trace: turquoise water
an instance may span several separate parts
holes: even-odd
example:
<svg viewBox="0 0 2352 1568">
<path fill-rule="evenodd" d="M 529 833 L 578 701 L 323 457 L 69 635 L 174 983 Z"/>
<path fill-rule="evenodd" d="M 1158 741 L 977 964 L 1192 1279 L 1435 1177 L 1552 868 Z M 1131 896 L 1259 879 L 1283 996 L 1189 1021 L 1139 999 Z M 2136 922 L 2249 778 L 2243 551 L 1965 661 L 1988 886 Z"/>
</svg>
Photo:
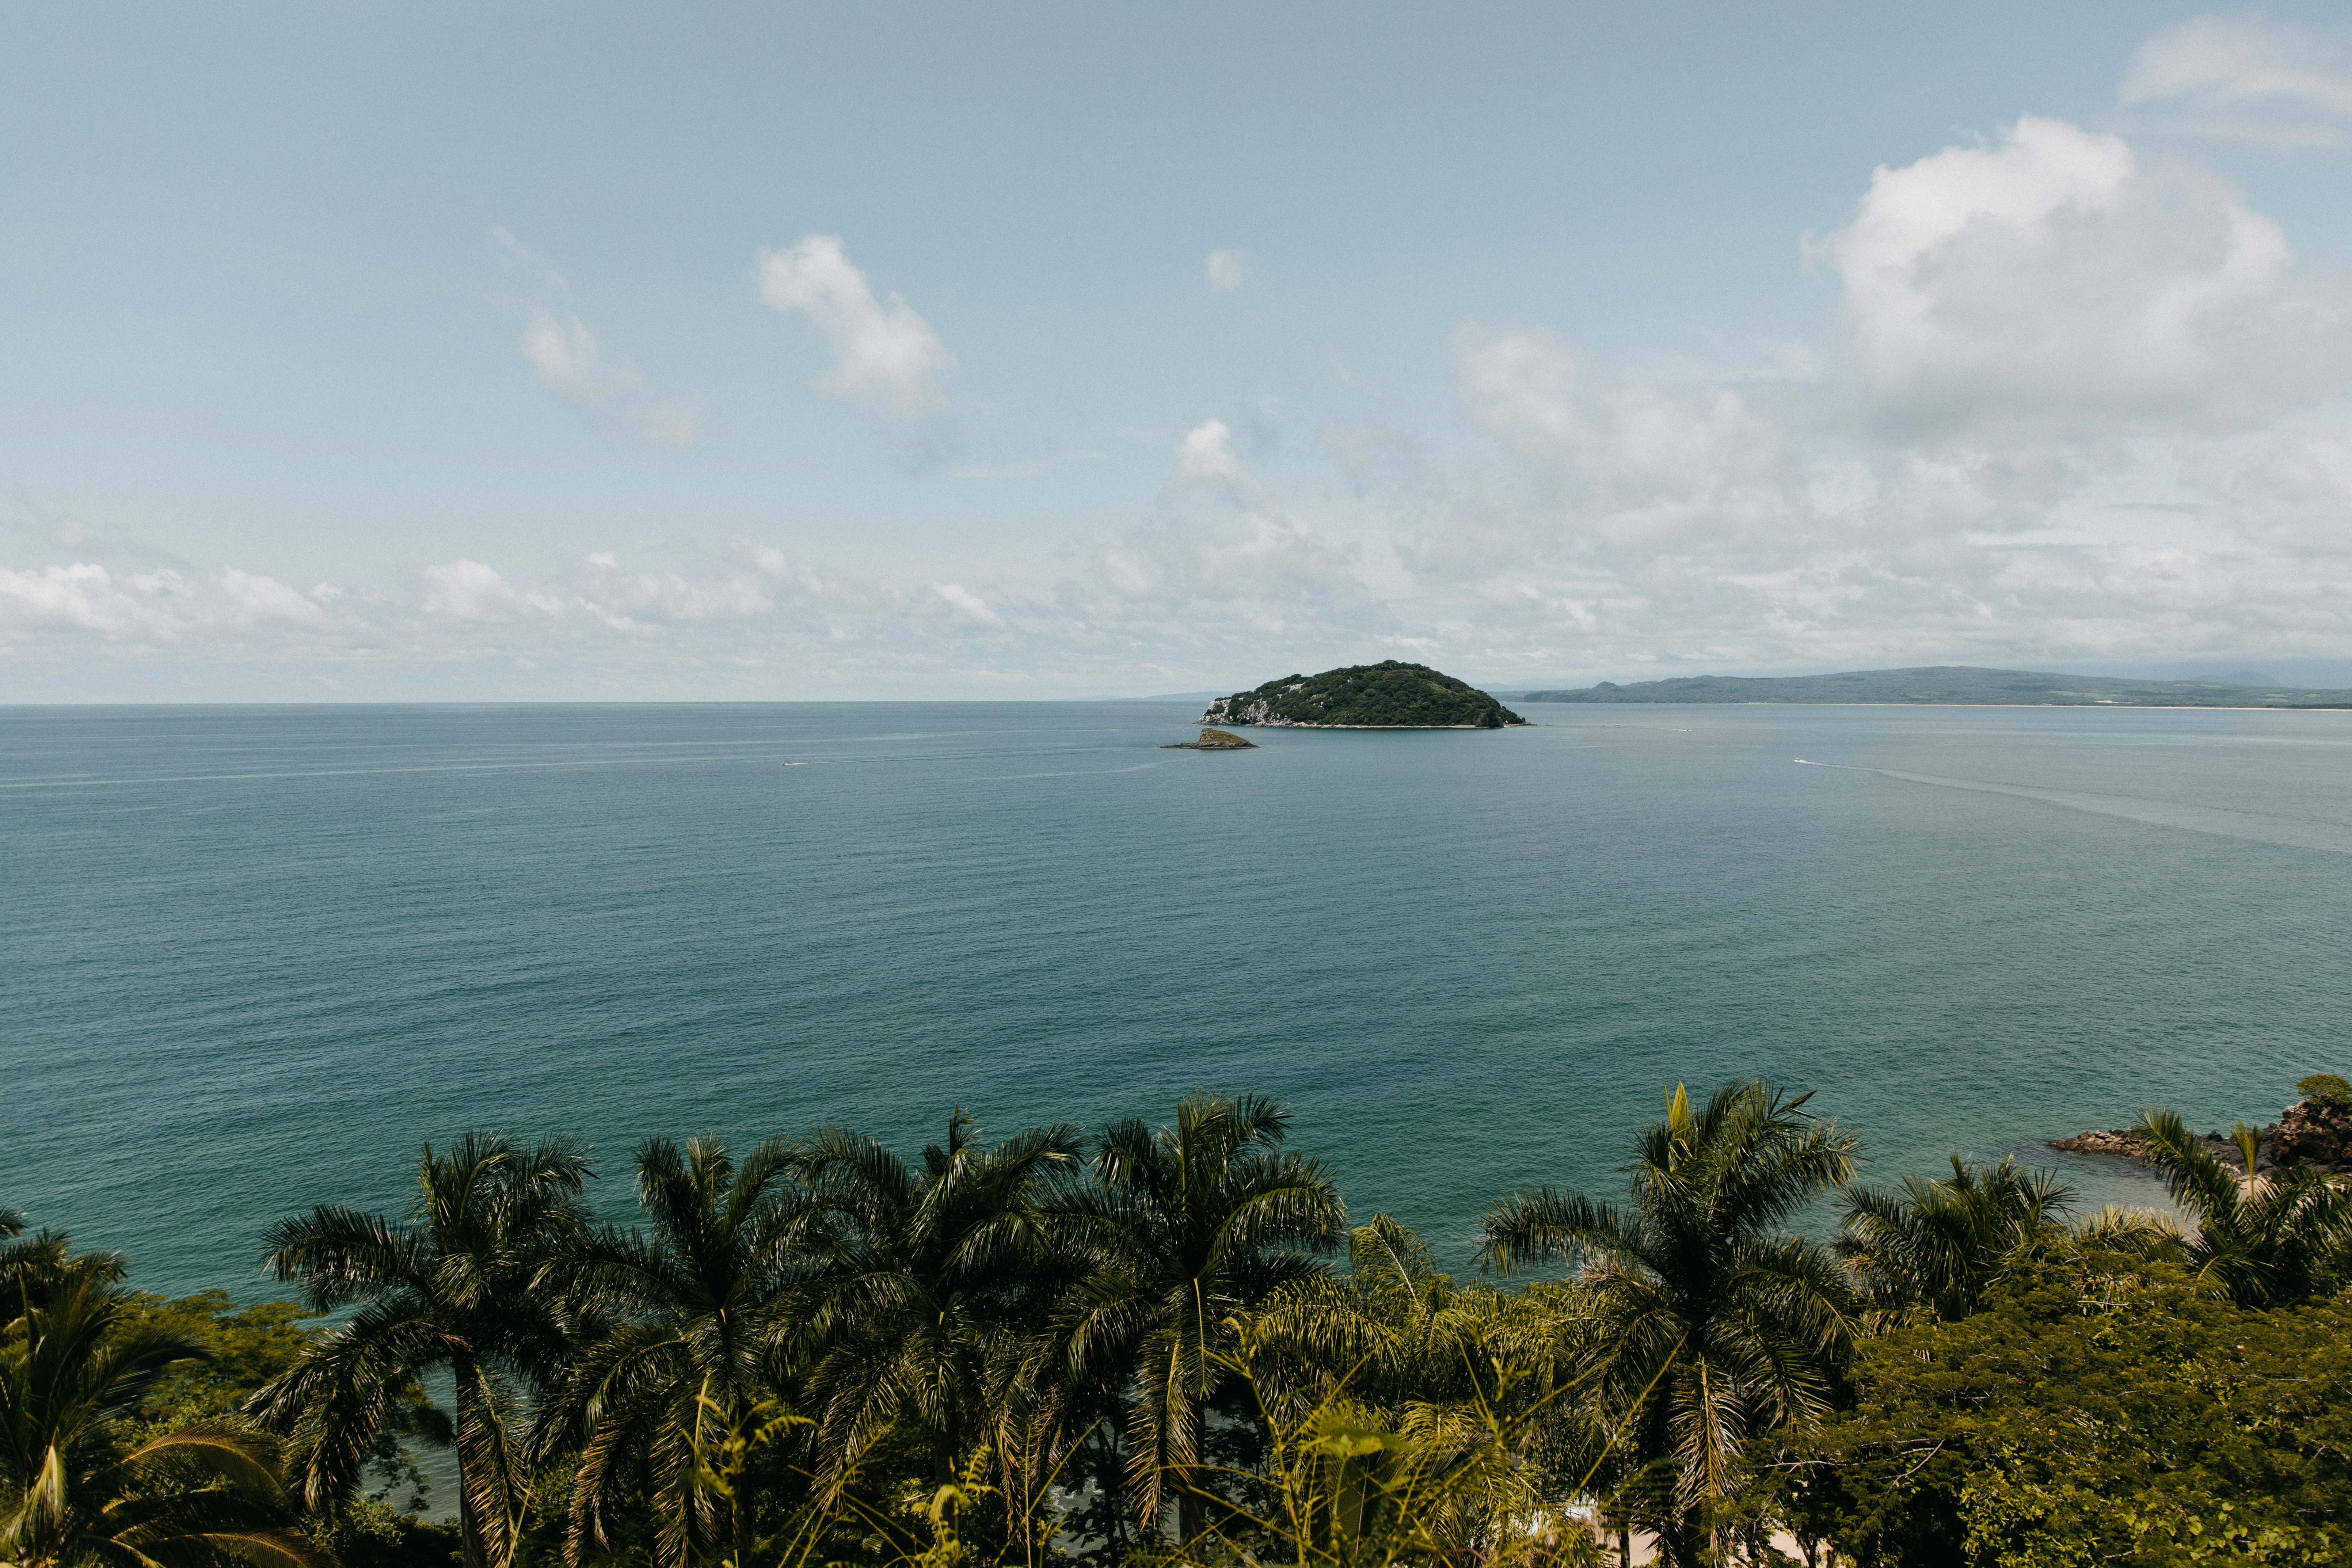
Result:
<svg viewBox="0 0 2352 1568">
<path fill-rule="evenodd" d="M 1626 1139 L 1675 1080 L 1767 1073 L 1866 1134 L 1877 1177 L 1936 1165 L 1948 1146 L 1993 1156 L 2168 1102 L 2202 1126 L 2275 1114 L 2303 1073 L 2351 1068 L 2352 715 L 2131 710 L 1529 707 L 1542 727 L 1499 733 L 1259 732 L 1261 750 L 1229 756 L 1154 749 L 1190 734 L 1191 708 L 1150 703 L 730 706 L 0 710 L 0 1203 L 133 1256 L 143 1286 L 261 1292 L 253 1262 L 267 1221 L 318 1200 L 396 1205 L 417 1145 L 478 1124 L 589 1136 L 616 1179 L 643 1134 L 759 1136 L 840 1121 L 914 1150 L 961 1103 L 998 1132 L 1037 1120 L 1164 1115 L 1189 1089 L 1260 1089 L 1292 1103 L 1297 1145 L 1330 1158 L 1358 1214 L 1395 1211 L 1459 1259 L 1484 1204 L 1538 1181 L 1611 1192 Z M 2092 1198 L 2148 1194 L 2128 1169 L 2071 1161 Z"/>
</svg>

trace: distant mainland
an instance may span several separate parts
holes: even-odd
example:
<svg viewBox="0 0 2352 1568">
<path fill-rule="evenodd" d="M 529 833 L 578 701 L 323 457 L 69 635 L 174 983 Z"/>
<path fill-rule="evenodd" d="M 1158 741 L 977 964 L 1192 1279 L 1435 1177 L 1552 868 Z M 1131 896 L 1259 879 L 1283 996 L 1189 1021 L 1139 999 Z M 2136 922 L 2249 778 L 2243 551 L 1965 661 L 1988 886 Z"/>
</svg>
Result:
<svg viewBox="0 0 2352 1568">
<path fill-rule="evenodd" d="M 1212 701 L 1199 721 L 1204 724 L 1307 728 L 1499 729 L 1528 722 L 1488 694 L 1426 666 L 1390 660 L 1377 664 L 1334 668 L 1311 677 L 1296 673 Z"/>
<path fill-rule="evenodd" d="M 1963 667 L 1929 667 L 1780 678 L 1691 677 L 1624 684 L 1601 682 L 1588 689 L 1521 692 L 1516 700 L 1568 703 L 1746 703 L 2158 707 L 2182 708 L 2352 709 L 2352 690 L 2299 689 L 2200 680 L 2165 681 Z"/>
</svg>

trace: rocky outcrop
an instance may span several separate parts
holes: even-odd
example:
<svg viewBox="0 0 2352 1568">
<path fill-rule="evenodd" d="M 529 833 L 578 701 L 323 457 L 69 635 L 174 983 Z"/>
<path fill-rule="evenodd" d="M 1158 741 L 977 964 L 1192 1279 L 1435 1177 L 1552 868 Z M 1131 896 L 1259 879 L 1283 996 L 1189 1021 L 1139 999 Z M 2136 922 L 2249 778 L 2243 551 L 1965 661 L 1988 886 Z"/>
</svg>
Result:
<svg viewBox="0 0 2352 1568">
<path fill-rule="evenodd" d="M 2352 1106 L 2303 1100 L 2286 1109 L 2268 1144 L 2270 1158 L 2281 1163 L 2298 1162 L 2340 1168 L 2352 1167 Z"/>
<path fill-rule="evenodd" d="M 2147 1154 L 2145 1130 L 2137 1126 L 2103 1130 L 2088 1130 L 2067 1138 L 2046 1141 L 2046 1147 L 2063 1152 L 2105 1155 L 2145 1160 Z M 2234 1141 L 2218 1131 L 2210 1131 L 2198 1141 L 2223 1164 L 2231 1169 L 2243 1171 L 2243 1157 Z M 2266 1163 L 2277 1159 L 2273 1140 L 2278 1130 L 2274 1127 L 2262 1130 L 2263 1158 Z"/>
<path fill-rule="evenodd" d="M 1172 743 L 1160 749 L 1188 749 L 1206 751 L 1227 751 L 1255 748 L 1255 743 L 1224 731 L 1203 727 L 1196 742 Z"/>
</svg>

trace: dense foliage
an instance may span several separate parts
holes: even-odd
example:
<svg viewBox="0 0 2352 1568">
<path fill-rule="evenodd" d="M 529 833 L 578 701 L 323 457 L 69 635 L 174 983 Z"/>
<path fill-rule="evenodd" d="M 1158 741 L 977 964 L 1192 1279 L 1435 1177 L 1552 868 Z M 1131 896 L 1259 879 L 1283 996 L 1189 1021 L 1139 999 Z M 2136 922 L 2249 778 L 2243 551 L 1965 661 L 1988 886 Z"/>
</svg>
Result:
<svg viewBox="0 0 2352 1568">
<path fill-rule="evenodd" d="M 309 1306 L 131 1294 L 121 1260 L 0 1215 L 0 1564 L 27 1568 L 552 1568 L 562 1564 L 1142 1568 L 1494 1568 L 1626 1561 L 2045 1568 L 2098 1563 L 2323 1563 L 2352 1560 L 2352 1207 L 2326 1172 L 2279 1164 L 2245 1131 L 2245 1179 L 2161 1111 L 2142 1128 L 2185 1217 L 2110 1210 L 2073 1221 L 2069 1192 L 2046 1173 L 1968 1163 L 1884 1191 L 1853 1184 L 1858 1140 L 1767 1084 L 1742 1080 L 1696 1100 L 1678 1087 L 1631 1149 L 1622 1202 L 1538 1186 L 1496 1202 L 1479 1222 L 1484 1278 L 1460 1283 L 1388 1215 L 1350 1227 L 1329 1169 L 1290 1148 L 1283 1108 L 1259 1098 L 1189 1098 L 1169 1122 L 1042 1127 L 992 1142 L 959 1113 L 917 1161 L 839 1128 L 733 1152 L 716 1140 L 649 1140 L 635 1152 L 636 1224 L 591 1212 L 586 1151 L 478 1132 L 423 1154 L 407 1210 L 381 1215 L 325 1204 L 273 1228 L 266 1258 Z M 428 1523 L 422 1446 L 455 1461 L 454 1525 Z M 1828 1202 L 1844 1215 L 1825 1242 L 1791 1228 Z"/>
<path fill-rule="evenodd" d="M 1296 674 L 1213 701 L 1202 717 L 1202 723 L 1372 727 L 1462 727 L 1496 729 L 1528 722 L 1487 694 L 1425 666 L 1390 660 L 1379 664 L 1335 668 L 1312 677 Z"/>
</svg>

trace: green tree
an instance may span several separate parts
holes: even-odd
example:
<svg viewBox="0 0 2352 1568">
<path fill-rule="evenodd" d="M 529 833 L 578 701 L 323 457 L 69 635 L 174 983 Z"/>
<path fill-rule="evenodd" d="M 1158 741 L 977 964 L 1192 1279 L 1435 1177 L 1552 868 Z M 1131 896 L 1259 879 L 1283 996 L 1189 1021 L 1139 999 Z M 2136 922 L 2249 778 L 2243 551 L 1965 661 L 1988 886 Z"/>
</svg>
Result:
<svg viewBox="0 0 2352 1568">
<path fill-rule="evenodd" d="M 2050 1237 L 2073 1201 L 2073 1190 L 2051 1173 L 2022 1170 L 2011 1158 L 1990 1169 L 1968 1163 L 1954 1152 L 1949 1178 L 1931 1180 L 1905 1176 L 1898 1194 L 1858 1185 L 1848 1188 L 1846 1214 L 1836 1247 L 1872 1305 L 1893 1316 L 1920 1310 L 1948 1321 L 1973 1312 L 1985 1289 L 2027 1247 Z"/>
<path fill-rule="evenodd" d="M 1463 1288 L 1437 1267 L 1427 1247 L 1412 1230 L 1383 1213 L 1349 1233 L 1349 1269 L 1343 1277 L 1318 1272 L 1273 1290 L 1247 1325 L 1251 1363 L 1258 1367 L 1261 1387 L 1289 1376 L 1318 1400 L 1345 1390 L 1349 1398 L 1373 1405 L 1390 1421 L 1401 1421 L 1410 1404 L 1470 1400 L 1491 1391 L 1493 1362 L 1508 1302 L 1489 1288 Z"/>
<path fill-rule="evenodd" d="M 225 1553 L 271 1568 L 314 1568 L 317 1559 L 298 1530 L 276 1474 L 276 1446 L 267 1437 L 224 1421 L 152 1431 L 138 1420 L 142 1405 L 169 1373 L 205 1358 L 204 1346 L 131 1320 L 112 1284 L 119 1268 L 110 1258 L 69 1259 L 0 1342 L 0 1556 L 21 1568 L 60 1568 L 93 1562 L 130 1568 L 205 1568 Z"/>
<path fill-rule="evenodd" d="M 2338 1302 L 2252 1311 L 2213 1293 L 2179 1264 L 2068 1247 L 2019 1264 L 1964 1321 L 1922 1321 L 1856 1347 L 1853 1407 L 1789 1438 L 1772 1460 L 1813 1531 L 1861 1568 L 2076 1568 L 2102 1563 L 2332 1565 L 2352 1558 L 2352 1319 Z"/>
<path fill-rule="evenodd" d="M 1697 1113 L 1677 1086 L 1665 1118 L 1637 1137 L 1627 1209 L 1547 1188 L 1505 1200 L 1485 1215 L 1483 1258 L 1499 1273 L 1544 1258 L 1578 1264 L 1601 1350 L 1595 1384 L 1617 1413 L 1618 1442 L 1640 1466 L 1616 1506 L 1642 1509 L 1668 1562 L 1689 1568 L 1720 1542 L 1724 1510 L 1738 1486 L 1742 1447 L 1753 1434 L 1824 1413 L 1853 1331 L 1856 1299 L 1829 1250 L 1779 1228 L 1803 1205 L 1851 1181 L 1857 1141 L 1801 1110 L 1810 1096 L 1789 1098 L 1753 1079 L 1724 1085 Z"/>
<path fill-rule="evenodd" d="M 812 1216 L 804 1241 L 812 1271 L 806 1327 L 817 1354 L 811 1381 L 829 1481 L 844 1483 L 898 1423 L 909 1421 L 924 1440 L 933 1488 L 955 1484 L 961 1458 L 988 1438 L 992 1422 L 987 1393 L 992 1359 L 1005 1354 L 1004 1335 L 1036 1326 L 1065 1263 L 1050 1195 L 1060 1176 L 1076 1166 L 1080 1140 L 1066 1125 L 1028 1130 L 992 1146 L 982 1143 L 971 1118 L 959 1110 L 950 1117 L 945 1143 L 927 1147 L 918 1173 L 877 1142 L 835 1127 L 822 1130 L 803 1148 L 800 1162 Z"/>
<path fill-rule="evenodd" d="M 26 1221 L 20 1211 L 0 1208 L 0 1328 L 16 1321 L 31 1305 L 37 1304 L 64 1277 L 69 1254 L 68 1237 L 63 1233 L 44 1229 L 30 1237 L 24 1236 Z M 80 1268 L 104 1272 L 108 1285 L 121 1282 L 126 1268 L 119 1255 L 109 1253 L 79 1254 Z"/>
<path fill-rule="evenodd" d="M 1322 1163 L 1278 1149 L 1288 1130 L 1288 1114 L 1271 1100 L 1199 1095 L 1181 1101 L 1174 1124 L 1155 1131 L 1135 1119 L 1108 1124 L 1094 1142 L 1094 1184 L 1068 1199 L 1073 1235 L 1090 1260 L 1087 1276 L 1068 1299 L 1065 1326 L 1069 1363 L 1076 1377 L 1132 1376 L 1129 1432 L 1130 1487 L 1139 1517 L 1150 1527 L 1160 1521 L 1172 1486 L 1181 1539 L 1192 1540 L 1202 1523 L 1203 1478 L 1199 1477 L 1208 1405 L 1228 1376 L 1239 1347 L 1238 1319 L 1278 1287 L 1306 1279 L 1320 1267 L 1309 1254 L 1331 1250 L 1345 1234 L 1346 1215 L 1337 1184 Z"/>
<path fill-rule="evenodd" d="M 666 1568 L 723 1553 L 739 1564 L 750 1563 L 759 1507 L 752 1463 L 736 1464 L 731 1480 L 713 1452 L 775 1435 L 790 1380 L 792 1342 L 800 1320 L 791 1290 L 800 1267 L 794 1245 L 805 1220 L 788 1144 L 778 1139 L 758 1145 L 739 1166 L 722 1142 L 648 1140 L 637 1153 L 637 1195 L 651 1234 L 607 1229 L 584 1239 L 551 1263 L 581 1304 L 612 1326 L 572 1358 L 542 1415 L 542 1453 L 577 1452 L 565 1561 L 577 1564 L 590 1545 L 609 1550 L 608 1521 L 618 1511 L 652 1505 L 656 1561 Z"/>
<path fill-rule="evenodd" d="M 2320 1073 L 2308 1076 L 2298 1081 L 2296 1088 L 2298 1095 L 2314 1106 L 2331 1108 L 2352 1106 L 2352 1086 L 2340 1074 Z"/>
<path fill-rule="evenodd" d="M 2198 1279 L 2244 1305 L 2260 1306 L 2306 1299 L 2330 1279 L 2352 1226 L 2352 1192 L 2310 1166 L 2261 1169 L 2259 1134 L 2241 1122 L 2234 1131 L 2245 1175 L 2223 1163 L 2170 1110 L 2150 1112 L 2142 1122 L 2147 1160 L 2161 1172 L 2175 1203 L 2194 1216 L 2196 1227 L 2184 1242 Z"/>
<path fill-rule="evenodd" d="M 456 1448 L 460 1532 L 467 1568 L 504 1568 L 515 1552 L 528 1500 L 518 1425 L 525 1404 L 546 1387 L 564 1350 L 564 1319 L 541 1265 L 588 1223 L 581 1194 L 589 1166 L 573 1142 L 558 1138 L 527 1149 L 497 1133 L 469 1132 L 441 1154 L 426 1145 L 417 1165 L 417 1194 L 401 1219 L 328 1205 L 270 1227 L 265 1263 L 280 1281 L 298 1283 L 311 1310 L 349 1314 L 308 1346 L 297 1363 L 254 1395 L 253 1413 L 289 1435 L 305 1506 L 322 1510 L 348 1501 L 383 1441 L 418 1415 L 411 1394 L 420 1375 L 440 1372 L 453 1383 L 455 1423 L 435 1423 Z"/>
</svg>

